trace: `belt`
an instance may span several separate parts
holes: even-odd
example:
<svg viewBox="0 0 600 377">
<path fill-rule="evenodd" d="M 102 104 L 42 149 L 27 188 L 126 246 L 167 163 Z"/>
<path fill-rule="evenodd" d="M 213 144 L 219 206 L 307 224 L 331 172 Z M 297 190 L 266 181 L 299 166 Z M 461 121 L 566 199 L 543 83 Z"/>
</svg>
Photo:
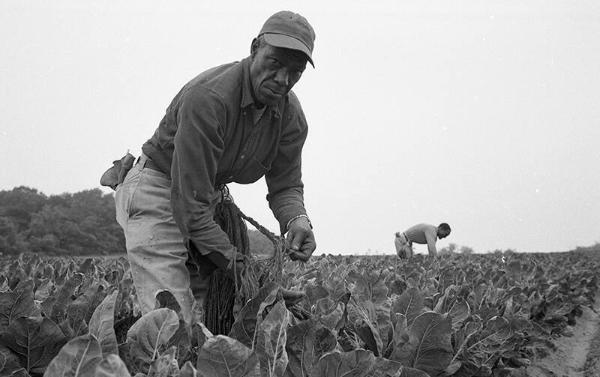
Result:
<svg viewBox="0 0 600 377">
<path fill-rule="evenodd" d="M 164 173 L 158 166 L 154 161 L 144 154 L 143 154 L 139 157 L 138 162 L 140 164 L 142 164 L 142 168 L 148 168 L 159 172 Z"/>
</svg>

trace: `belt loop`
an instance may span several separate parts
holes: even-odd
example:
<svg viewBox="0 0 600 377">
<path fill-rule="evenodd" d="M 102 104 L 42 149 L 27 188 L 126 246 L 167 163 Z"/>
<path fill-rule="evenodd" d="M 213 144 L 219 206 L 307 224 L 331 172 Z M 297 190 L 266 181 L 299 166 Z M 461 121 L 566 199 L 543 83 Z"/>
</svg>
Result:
<svg viewBox="0 0 600 377">
<path fill-rule="evenodd" d="M 138 159 L 138 164 L 141 164 L 141 168 L 144 168 L 148 160 L 148 156 L 143 153 L 142 153 Z"/>
</svg>

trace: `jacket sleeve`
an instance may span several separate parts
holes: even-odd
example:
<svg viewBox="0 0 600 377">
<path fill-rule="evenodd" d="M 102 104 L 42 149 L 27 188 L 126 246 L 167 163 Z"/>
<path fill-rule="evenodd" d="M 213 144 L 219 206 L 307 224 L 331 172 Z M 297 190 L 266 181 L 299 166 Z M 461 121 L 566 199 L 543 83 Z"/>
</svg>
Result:
<svg viewBox="0 0 600 377">
<path fill-rule="evenodd" d="M 225 233 L 214 220 L 213 216 L 219 193 L 215 188 L 215 183 L 219 160 L 224 150 L 223 129 L 227 115 L 227 108 L 217 96 L 203 88 L 197 88 L 183 95 L 178 106 L 177 121 L 178 127 L 174 140 L 174 152 L 171 169 L 172 182 L 171 195 L 171 202 L 174 218 L 184 237 L 186 242 L 192 242 L 201 254 L 207 254 L 216 251 L 231 259 L 236 250 Z"/>
<path fill-rule="evenodd" d="M 306 213 L 304 204 L 302 174 L 301 169 L 301 159 L 302 149 L 306 139 L 308 131 L 307 123 L 297 98 L 292 94 L 291 99 L 293 111 L 283 113 L 282 135 L 277 154 L 269 170 L 265 176 L 268 189 L 267 199 L 271 209 L 279 223 L 281 234 L 287 232 L 285 228 L 288 221 L 295 216 Z"/>
</svg>

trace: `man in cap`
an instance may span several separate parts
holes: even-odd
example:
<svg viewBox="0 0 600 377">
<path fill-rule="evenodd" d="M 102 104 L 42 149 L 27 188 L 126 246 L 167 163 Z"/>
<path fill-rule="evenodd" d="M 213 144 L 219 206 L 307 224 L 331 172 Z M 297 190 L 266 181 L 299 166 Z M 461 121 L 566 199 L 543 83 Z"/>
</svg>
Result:
<svg viewBox="0 0 600 377">
<path fill-rule="evenodd" d="M 412 243 L 423 244 L 427 244 L 429 256 L 437 256 L 436 243 L 438 239 L 442 239 L 446 237 L 450 234 L 451 230 L 450 226 L 446 223 L 442 223 L 438 226 L 422 223 L 413 226 L 403 232 L 395 232 L 395 246 L 397 254 L 401 259 L 407 258 L 411 258 L 413 255 Z"/>
<path fill-rule="evenodd" d="M 267 200 L 289 244 L 292 260 L 308 261 L 316 246 L 311 224 L 304 206 L 301 172 L 301 153 L 307 134 L 307 123 L 299 101 L 291 89 L 299 81 L 308 62 L 314 66 L 312 57 L 315 35 L 312 27 L 303 16 L 284 10 L 269 17 L 251 44 L 250 55 L 241 61 L 214 67 L 200 74 L 185 85 L 172 101 L 154 134 L 142 147 L 143 154 L 116 190 L 117 220 L 124 230 L 128 256 L 140 306 L 144 313 L 154 309 L 156 291 L 170 289 L 181 306 L 184 319 L 190 322 L 193 299 L 204 301 L 209 277 L 190 267 L 187 250 L 194 248 L 218 267 L 227 270 L 233 257 L 242 264 L 236 249 L 213 219 L 215 207 L 221 195 L 218 188 L 232 182 L 247 184 L 255 182 L 264 176 L 268 187 Z"/>
</svg>

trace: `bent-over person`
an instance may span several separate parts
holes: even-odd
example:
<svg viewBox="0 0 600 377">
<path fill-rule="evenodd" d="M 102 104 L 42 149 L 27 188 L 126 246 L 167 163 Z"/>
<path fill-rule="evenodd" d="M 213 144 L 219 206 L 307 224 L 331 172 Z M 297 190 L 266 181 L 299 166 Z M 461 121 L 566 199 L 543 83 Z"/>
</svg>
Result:
<svg viewBox="0 0 600 377">
<path fill-rule="evenodd" d="M 430 224 L 422 223 L 413 226 L 403 232 L 395 232 L 395 246 L 397 254 L 400 258 L 411 258 L 414 254 L 412 246 L 413 243 L 422 244 L 427 244 L 429 256 L 437 256 L 437 252 L 436 245 L 437 239 L 442 239 L 446 237 L 450 234 L 451 230 L 450 226 L 446 223 L 441 223 L 440 225 L 436 226 Z"/>
</svg>

